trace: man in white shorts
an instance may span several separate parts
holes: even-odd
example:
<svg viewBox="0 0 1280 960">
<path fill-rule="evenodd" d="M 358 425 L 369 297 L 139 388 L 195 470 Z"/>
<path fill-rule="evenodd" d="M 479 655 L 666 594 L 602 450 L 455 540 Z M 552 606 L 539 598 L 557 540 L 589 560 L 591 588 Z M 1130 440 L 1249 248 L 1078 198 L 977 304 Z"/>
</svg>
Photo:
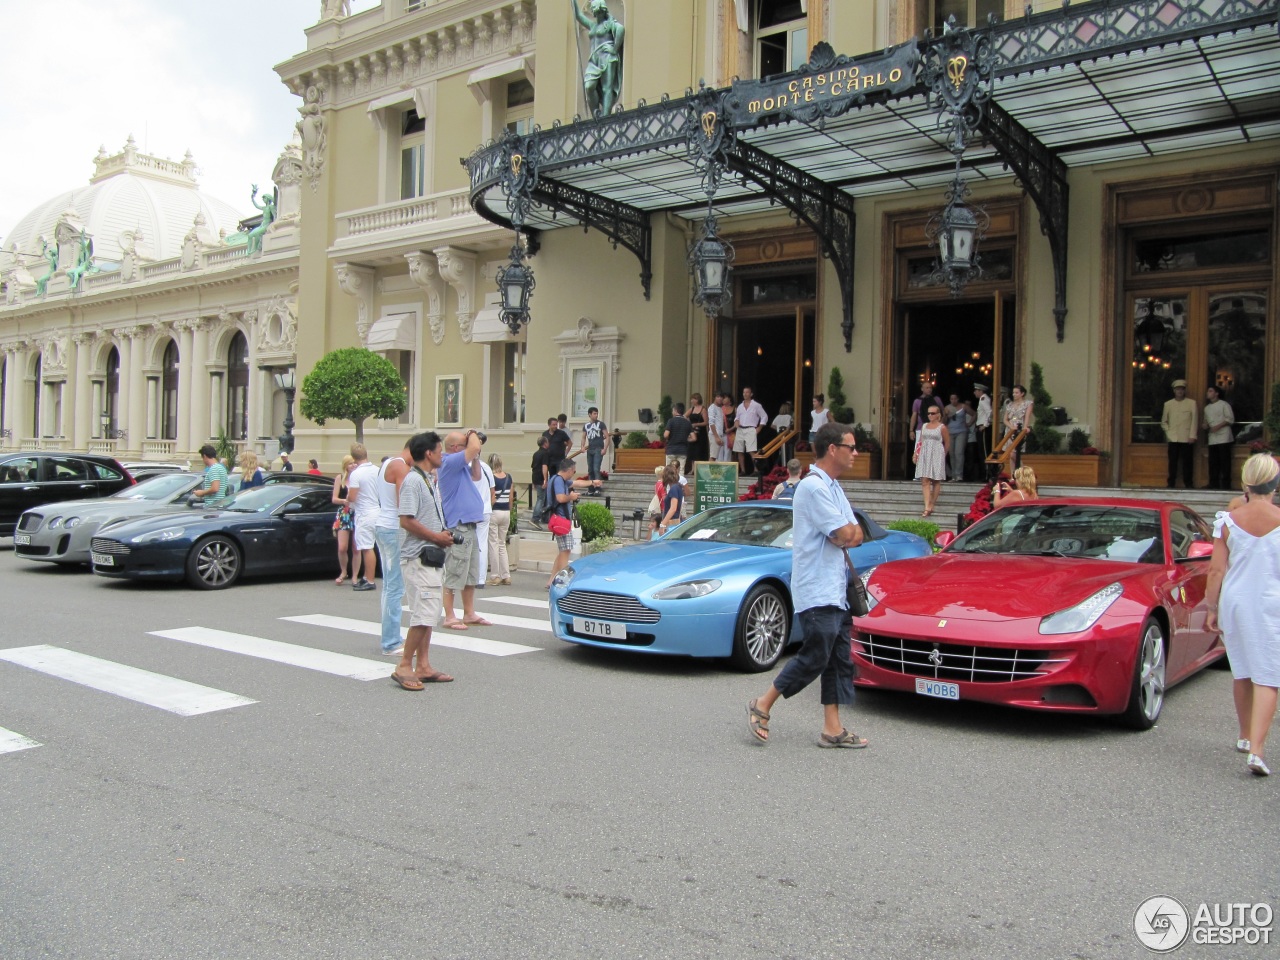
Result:
<svg viewBox="0 0 1280 960">
<path fill-rule="evenodd" d="M 768 418 L 763 406 L 753 399 L 753 391 L 751 387 L 744 387 L 742 391 L 742 401 L 736 409 L 735 422 L 737 430 L 732 450 L 738 455 L 740 473 L 744 476 L 752 475 L 754 471 L 754 454 L 757 449 L 757 434 L 760 427 L 767 423 Z"/>
<path fill-rule="evenodd" d="M 348 477 L 348 502 L 353 504 L 355 526 L 354 537 L 356 550 L 353 566 L 353 590 L 358 591 L 376 590 L 375 586 L 362 572 L 362 565 L 370 578 L 375 574 L 376 566 L 375 548 L 376 538 L 375 531 L 379 508 L 379 499 L 377 490 L 378 468 L 369 462 L 365 445 L 359 443 L 351 445 L 350 452 L 356 463 Z"/>
<path fill-rule="evenodd" d="M 425 683 L 452 682 L 453 676 L 433 670 L 429 661 L 429 647 L 432 630 L 439 618 L 442 607 L 443 557 L 452 544 L 452 537 L 445 532 L 442 502 L 434 481 L 427 473 L 440 467 L 443 452 L 439 436 L 432 431 L 412 436 L 408 448 L 413 467 L 401 482 L 399 500 L 400 545 L 399 553 L 406 600 L 410 613 L 410 624 L 400 661 L 392 675 L 393 681 L 406 690 L 422 690 Z"/>
</svg>

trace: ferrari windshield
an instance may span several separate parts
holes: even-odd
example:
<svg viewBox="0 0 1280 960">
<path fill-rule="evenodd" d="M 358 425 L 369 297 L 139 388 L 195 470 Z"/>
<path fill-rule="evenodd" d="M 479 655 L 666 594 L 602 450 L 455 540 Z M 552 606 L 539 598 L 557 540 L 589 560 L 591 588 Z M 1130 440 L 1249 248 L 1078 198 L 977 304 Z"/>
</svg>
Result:
<svg viewBox="0 0 1280 960">
<path fill-rule="evenodd" d="M 1098 505 L 1033 503 L 1024 506 L 1006 507 L 988 516 L 957 538 L 947 552 L 962 553 L 1059 556 L 1143 563 L 1163 563 L 1165 558 L 1161 529 L 1161 515 L 1159 510 Z"/>
<path fill-rule="evenodd" d="M 703 512 L 680 524 L 666 536 L 664 540 L 706 541 L 742 545 L 791 549 L 792 513 L 790 509 L 764 506 L 756 507 L 745 506 L 715 508 Z"/>
</svg>

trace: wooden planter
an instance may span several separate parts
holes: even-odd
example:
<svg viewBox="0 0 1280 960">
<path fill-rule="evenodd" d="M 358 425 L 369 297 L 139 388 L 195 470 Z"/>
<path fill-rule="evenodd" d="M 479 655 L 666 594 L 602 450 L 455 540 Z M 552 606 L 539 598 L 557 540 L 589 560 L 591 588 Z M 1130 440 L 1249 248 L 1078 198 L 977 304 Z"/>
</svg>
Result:
<svg viewBox="0 0 1280 960">
<path fill-rule="evenodd" d="M 615 471 L 619 473 L 632 473 L 653 474 L 656 467 L 666 465 L 666 453 L 664 449 L 652 449 L 648 448 L 632 449 L 621 448 L 615 452 Z"/>
<path fill-rule="evenodd" d="M 860 453 L 855 457 L 849 470 L 843 475 L 841 479 L 864 480 L 879 480 L 881 476 L 881 453 L 877 451 L 872 453 Z"/>
<path fill-rule="evenodd" d="M 1022 454 L 1022 465 L 1034 470 L 1038 487 L 1043 487 L 1047 485 L 1061 486 L 1098 487 L 1108 484 L 1110 476 L 1110 458 L 1104 455 L 1040 454 Z"/>
</svg>

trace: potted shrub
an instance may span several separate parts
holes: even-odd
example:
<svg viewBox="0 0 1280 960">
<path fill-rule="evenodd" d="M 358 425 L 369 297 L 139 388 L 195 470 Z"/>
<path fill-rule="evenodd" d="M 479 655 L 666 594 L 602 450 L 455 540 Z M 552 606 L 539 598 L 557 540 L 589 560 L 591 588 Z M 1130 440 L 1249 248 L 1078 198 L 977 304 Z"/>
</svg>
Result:
<svg viewBox="0 0 1280 960">
<path fill-rule="evenodd" d="M 583 555 L 615 548 L 623 543 L 615 537 L 615 521 L 611 511 L 602 504 L 590 502 L 579 502 L 576 506 L 577 517 L 581 528 L 582 550 Z"/>
<path fill-rule="evenodd" d="M 845 476 L 850 479 L 859 480 L 879 479 L 881 475 L 881 447 L 874 435 L 869 429 L 860 424 L 854 424 L 854 431 L 858 454 L 853 460 L 850 470 Z"/>
<path fill-rule="evenodd" d="M 624 440 L 622 446 L 615 454 L 614 467 L 618 473 L 652 473 L 654 468 L 665 463 L 665 452 L 661 441 L 654 441 L 646 432 L 637 430 L 629 433 Z"/>
<path fill-rule="evenodd" d="M 1067 450 L 1061 453 L 1064 437 L 1050 422 L 1052 399 L 1044 387 L 1043 368 L 1037 363 L 1031 363 L 1030 394 L 1034 401 L 1034 421 L 1020 463 L 1034 470 L 1038 485 L 1083 486 L 1097 487 L 1107 482 L 1110 476 L 1109 458 L 1092 445 L 1088 433 L 1080 428 L 1072 430 L 1067 440 Z"/>
</svg>

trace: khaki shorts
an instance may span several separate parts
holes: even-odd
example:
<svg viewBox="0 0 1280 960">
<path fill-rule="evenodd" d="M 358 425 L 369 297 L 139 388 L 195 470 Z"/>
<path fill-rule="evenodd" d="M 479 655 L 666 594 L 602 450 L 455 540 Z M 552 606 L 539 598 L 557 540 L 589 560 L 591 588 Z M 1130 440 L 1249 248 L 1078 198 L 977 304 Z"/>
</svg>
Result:
<svg viewBox="0 0 1280 960">
<path fill-rule="evenodd" d="M 356 550 L 371 550 L 375 548 L 376 538 L 375 539 L 376 515 L 372 515 L 363 518 L 356 514 L 354 537 Z M 368 571 L 368 576 L 372 577 L 374 571 Z"/>
<path fill-rule="evenodd" d="M 453 544 L 449 549 L 444 571 L 443 585 L 453 591 L 458 591 L 477 583 L 480 578 L 480 549 L 477 537 L 477 524 L 457 524 L 451 532 L 461 537 L 464 542 Z"/>
<path fill-rule="evenodd" d="M 401 571 L 405 587 L 404 604 L 410 610 L 410 626 L 422 626 L 433 627 L 438 623 L 442 608 L 442 568 L 424 566 L 415 555 L 411 560 L 406 560 L 401 563 Z"/>
<path fill-rule="evenodd" d="M 757 434 L 756 430 L 749 428 L 739 428 L 736 433 L 733 445 L 733 452 L 743 452 L 752 453 L 757 450 Z"/>
</svg>

